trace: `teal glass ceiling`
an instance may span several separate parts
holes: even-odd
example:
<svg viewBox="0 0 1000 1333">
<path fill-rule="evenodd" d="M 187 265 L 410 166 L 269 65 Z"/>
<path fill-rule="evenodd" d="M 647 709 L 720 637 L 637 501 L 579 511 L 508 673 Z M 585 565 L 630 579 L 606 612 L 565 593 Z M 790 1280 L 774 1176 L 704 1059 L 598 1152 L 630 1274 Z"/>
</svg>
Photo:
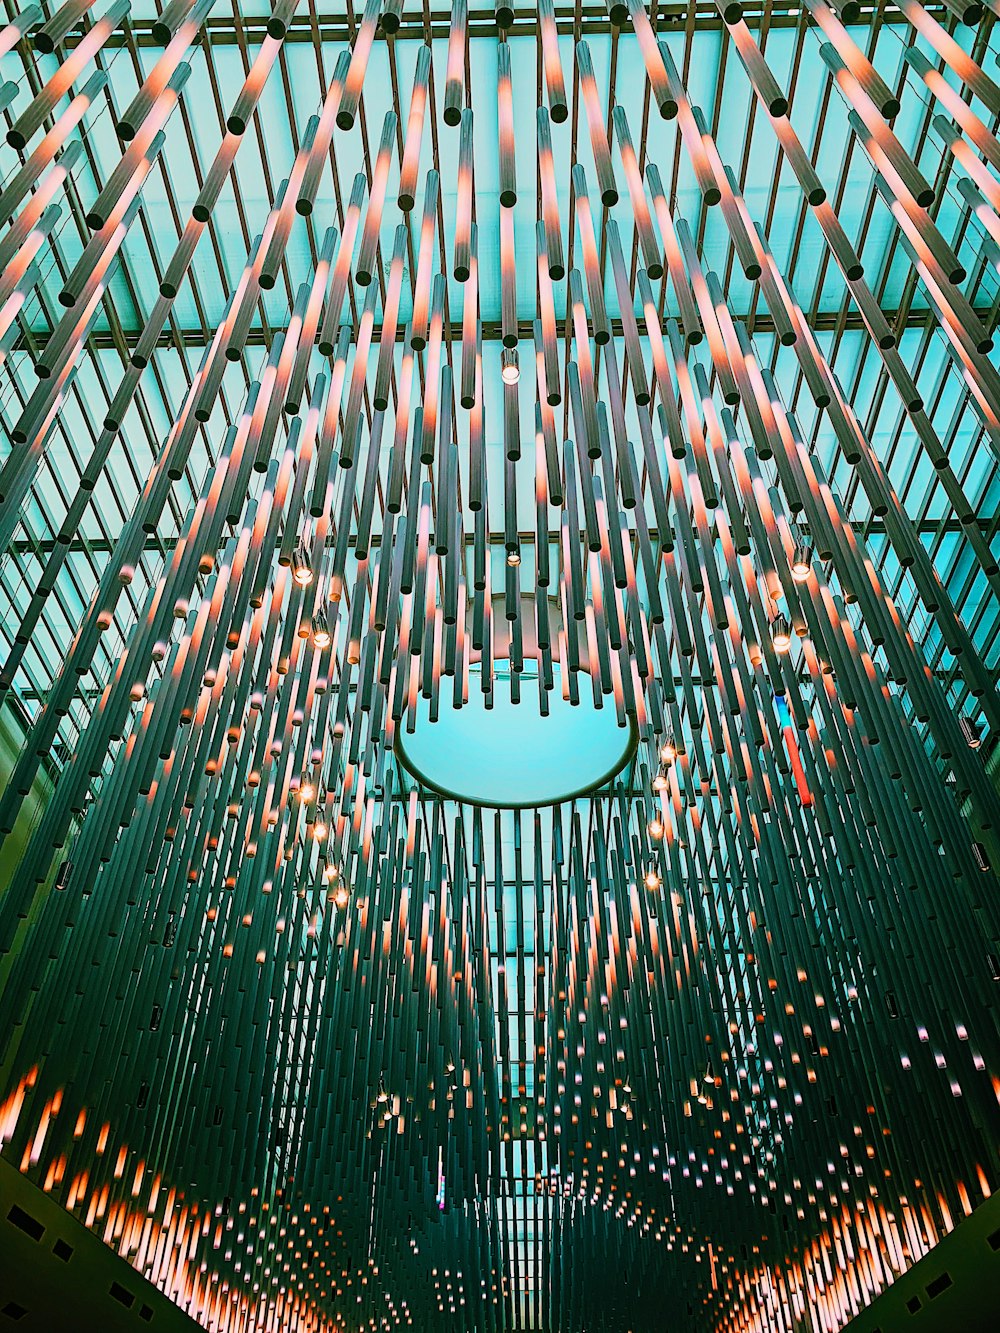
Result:
<svg viewBox="0 0 1000 1333">
<path fill-rule="evenodd" d="M 15 689 L 29 717 L 47 686 L 73 623 L 94 589 L 105 547 L 129 512 L 247 254 L 292 163 L 301 132 L 350 37 L 342 15 L 319 13 L 318 47 L 310 17 L 298 14 L 210 223 L 210 235 L 173 307 L 152 374 L 144 378 L 16 678 Z M 919 448 L 809 210 L 754 97 L 745 72 L 708 11 L 693 23 L 666 8 L 664 38 L 715 130 L 723 159 L 744 185 L 746 200 L 801 304 L 816 320 L 819 338 L 895 487 L 991 665 L 998 661 L 995 623 L 983 623 L 985 586 L 963 571 L 963 533 L 950 501 Z M 122 247 L 123 258 L 45 460 L 0 584 L 12 606 L 23 612 L 96 439 L 125 346 L 134 343 L 223 130 L 222 124 L 262 39 L 265 7 L 240 7 L 241 29 L 214 9 L 208 27 L 212 42 L 190 52 L 191 74 L 166 144 L 143 188 L 140 215 Z M 900 347 L 988 545 L 997 552 L 997 459 L 941 336 L 928 325 L 927 301 L 874 184 L 872 166 L 849 132 L 847 111 L 818 52 L 822 34 L 804 20 L 770 8 L 764 48 L 775 77 L 792 91 L 793 120 L 891 322 L 904 329 Z M 680 150 L 677 122 L 644 116 L 645 83 L 638 46 L 602 32 L 604 6 L 585 0 L 579 13 L 599 26 L 588 37 L 600 86 L 605 89 L 614 62 L 614 95 L 634 126 L 646 125 L 650 159 L 673 166 L 669 188 L 696 235 L 705 264 L 724 276 L 733 310 L 746 313 L 780 388 L 857 521 L 879 531 L 839 454 L 828 424 L 804 392 L 794 351 L 773 345 L 754 286 L 743 277 L 718 210 L 703 210 L 690 161 Z M 973 304 L 988 315 L 997 299 L 998 275 L 984 230 L 961 197 L 944 143 L 930 130 L 931 95 L 901 60 L 910 29 L 892 9 L 877 28 L 858 30 L 879 74 L 904 93 L 894 132 L 927 178 L 940 183 L 933 212 L 970 275 Z M 133 5 L 128 42 L 117 31 L 96 63 L 112 72 L 110 86 L 86 118 L 86 154 L 75 177 L 80 207 L 88 208 L 118 159 L 114 114 L 123 111 L 160 53 L 149 37 L 152 9 Z M 384 114 L 412 82 L 422 11 L 407 4 L 399 40 L 374 44 L 361 134 L 339 141 L 335 173 L 323 176 L 314 217 L 336 216 L 366 155 L 374 154 Z M 469 51 L 484 111 L 476 119 L 477 213 L 481 243 L 481 308 L 484 325 L 499 321 L 498 190 L 495 153 L 496 63 L 485 39 Z M 518 254 L 533 254 L 535 38 L 511 36 L 519 197 L 513 216 Z M 25 311 L 35 338 L 43 339 L 57 313 L 56 292 L 84 243 L 80 227 L 66 214 Z M 311 220 L 293 230 L 279 285 L 263 299 L 250 340 L 265 343 L 316 256 L 322 228 Z M 237 414 L 245 386 L 267 355 L 263 344 L 227 375 L 215 415 L 192 451 L 186 484 L 192 496 L 226 424 Z M 186 506 L 183 486 L 175 492 L 129 594 L 115 612 L 123 638 Z M 441 174 L 445 249 L 450 253 L 454 229 L 457 135 L 424 136 L 420 172 L 437 160 Z M 7 356 L 4 414 L 12 422 L 35 384 L 28 346 Z M 569 123 L 552 127 L 560 206 L 567 208 L 572 131 Z M 517 314 L 522 323 L 535 317 L 533 264 L 518 265 Z M 430 11 L 434 70 L 442 85 L 448 41 Z M 3 63 L 22 91 L 6 114 L 10 119 L 27 98 L 28 82 L 13 53 Z M 485 366 L 486 422 L 499 422 L 497 377 Z M 383 254 L 390 254 L 395 223 L 387 209 L 382 231 Z M 627 192 L 611 214 L 629 235 Z M 994 43 L 979 51 L 985 73 L 996 73 Z M 972 28 L 956 26 L 955 39 L 969 49 L 977 38 Z M 533 432 L 532 407 L 521 402 L 522 436 Z M 609 317 L 618 310 L 610 274 L 604 288 Z M 57 68 L 53 55 L 37 61 L 39 79 Z M 451 277 L 448 302 L 460 310 L 460 285 Z M 570 59 L 572 35 L 560 35 L 563 60 Z M 564 308 L 566 283 L 556 283 L 556 309 Z M 407 276 L 400 309 L 405 319 L 410 295 Z M 487 439 L 490 457 L 500 472 L 494 441 Z M 889 585 L 906 597 L 905 577 Z M 592 175 L 588 144 L 580 157 Z M 392 164 L 389 198 L 399 175 Z"/>
</svg>

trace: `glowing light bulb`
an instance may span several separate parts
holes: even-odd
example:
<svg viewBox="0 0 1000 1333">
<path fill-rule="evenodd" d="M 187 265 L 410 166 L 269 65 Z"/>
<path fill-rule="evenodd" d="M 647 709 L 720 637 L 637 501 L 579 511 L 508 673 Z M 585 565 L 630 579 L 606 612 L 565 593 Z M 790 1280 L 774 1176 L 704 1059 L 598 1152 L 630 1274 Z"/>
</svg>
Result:
<svg viewBox="0 0 1000 1333">
<path fill-rule="evenodd" d="M 311 802 L 315 795 L 315 788 L 311 782 L 306 781 L 301 785 L 299 793 L 300 799 L 305 802 Z"/>
<path fill-rule="evenodd" d="M 516 548 L 509 551 L 506 558 L 507 565 L 511 567 L 518 567 L 521 562 L 521 558 L 519 550 Z"/>
<path fill-rule="evenodd" d="M 651 865 L 647 870 L 644 878 L 644 882 L 647 889 L 651 891 L 657 891 L 661 886 L 662 882 L 661 877 L 657 869 Z"/>
<path fill-rule="evenodd" d="M 979 748 L 981 744 L 981 737 L 978 723 L 973 719 L 964 716 L 960 718 L 960 726 L 963 736 L 969 748 L 974 750 Z"/>
<path fill-rule="evenodd" d="M 343 910 L 346 908 L 349 902 L 349 893 L 345 885 L 341 884 L 336 891 L 334 897 L 334 902 L 338 909 Z"/>
<path fill-rule="evenodd" d="M 791 631 L 786 617 L 782 614 L 778 614 L 772 622 L 770 631 L 772 644 L 776 652 L 783 654 L 788 652 L 791 644 Z"/>
<path fill-rule="evenodd" d="M 673 737 L 668 735 L 664 740 L 660 748 L 659 755 L 661 762 L 668 765 L 674 762 L 677 756 L 677 749 Z"/>
<path fill-rule="evenodd" d="M 501 378 L 505 384 L 512 385 L 518 383 L 520 376 L 519 360 L 517 349 L 504 347 L 501 354 Z"/>
<path fill-rule="evenodd" d="M 312 636 L 315 647 L 321 650 L 328 648 L 333 640 L 329 630 L 325 608 L 320 608 L 313 618 L 312 627 Z"/>
<path fill-rule="evenodd" d="M 327 835 L 327 826 L 325 822 L 319 820 L 314 827 L 314 838 L 320 842 L 326 839 Z"/>
<path fill-rule="evenodd" d="M 292 556 L 291 565 L 293 579 L 298 585 L 303 587 L 307 586 L 312 582 L 313 576 L 308 554 L 304 545 L 301 540 L 296 546 Z"/>
<path fill-rule="evenodd" d="M 803 583 L 807 581 L 811 573 L 813 557 L 813 550 L 811 546 L 805 543 L 795 545 L 791 563 L 791 571 L 793 580 L 797 583 Z"/>
<path fill-rule="evenodd" d="M 655 817 L 650 819 L 647 825 L 647 832 L 649 837 L 654 840 L 659 841 L 664 835 L 664 827 L 662 821 Z"/>
</svg>

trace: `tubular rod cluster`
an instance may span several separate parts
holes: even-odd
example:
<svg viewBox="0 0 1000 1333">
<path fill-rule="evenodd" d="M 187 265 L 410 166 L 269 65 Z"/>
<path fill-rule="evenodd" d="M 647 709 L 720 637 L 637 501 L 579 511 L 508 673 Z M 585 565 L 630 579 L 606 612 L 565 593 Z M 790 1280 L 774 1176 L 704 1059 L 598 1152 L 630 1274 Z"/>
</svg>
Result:
<svg viewBox="0 0 1000 1333">
<path fill-rule="evenodd" d="M 191 91 L 214 38 L 215 0 L 173 0 L 154 18 L 135 96 L 111 96 L 132 29 L 128 1 L 22 9 L 0 33 L 3 108 L 10 159 L 0 187 L 0 374 L 8 380 L 0 470 L 0 553 L 31 552 L 67 427 L 84 405 L 96 438 L 21 596 L 4 598 L 0 704 L 24 731 L 0 798 L 0 1148 L 208 1329 L 661 1329 L 667 1288 L 681 1329 L 837 1330 L 997 1187 L 1000 800 L 989 760 L 1000 724 L 996 664 L 891 476 L 813 307 L 801 303 L 724 127 L 696 101 L 697 72 L 638 0 L 586 13 L 544 0 L 529 15 L 499 3 L 489 22 L 460 0 L 415 44 L 406 0 L 368 0 L 332 53 L 321 99 L 300 116 L 285 61 L 298 0 L 279 0 L 252 44 L 236 22 L 243 69 L 188 209 L 137 289 L 134 244 L 179 135 L 200 115 Z M 843 0 L 810 0 L 800 16 L 906 274 L 904 282 L 983 457 L 1000 460 L 1000 395 L 990 298 L 1000 266 L 1000 89 L 988 71 L 993 17 L 971 0 L 898 4 L 902 75 L 891 86 Z M 932 470 L 960 531 L 967 567 L 997 614 L 997 543 L 905 337 L 906 322 L 797 126 L 792 86 L 767 57 L 771 9 L 690 7 L 716 28 L 796 191 L 796 204 L 920 460 Z M 493 708 L 592 703 L 639 743 L 627 767 L 597 791 L 540 810 L 488 810 L 429 791 L 400 762 L 399 736 L 470 705 Z M 169 410 L 86 597 L 76 597 L 46 689 L 31 693 L 32 654 L 93 533 L 93 497 L 118 484 L 153 381 Z M 237 174 L 273 96 L 288 99 L 292 152 L 249 224 Z M 926 104 L 963 222 L 945 231 L 941 181 L 896 132 L 909 99 Z M 214 246 L 226 303 L 190 365 L 177 320 L 196 306 Z M 633 53 L 642 99 L 615 99 L 616 62 Z M 110 107 L 118 137 L 111 171 L 93 153 Z M 168 347 L 185 372 L 181 395 L 163 388 Z M 970 272 L 968 227 L 983 249 Z M 234 196 L 241 226 L 220 226 Z"/>
</svg>

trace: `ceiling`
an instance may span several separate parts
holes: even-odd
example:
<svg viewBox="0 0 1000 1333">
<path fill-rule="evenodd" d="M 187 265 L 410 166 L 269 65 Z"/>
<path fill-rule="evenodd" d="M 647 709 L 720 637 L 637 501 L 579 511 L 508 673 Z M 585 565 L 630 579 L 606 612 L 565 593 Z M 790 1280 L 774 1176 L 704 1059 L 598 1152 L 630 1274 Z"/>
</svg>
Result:
<svg viewBox="0 0 1000 1333">
<path fill-rule="evenodd" d="M 4 1154 L 207 1328 L 659 1330 L 666 1291 L 678 1329 L 839 1329 L 997 1186 L 996 680 L 1000 669 L 1000 405 L 992 332 L 1000 295 L 1000 97 L 994 12 L 964 2 L 863 6 L 843 30 L 827 4 L 610 6 L 591 0 L 496 10 L 458 5 L 458 106 L 471 108 L 477 279 L 454 274 L 464 212 L 462 130 L 445 119 L 452 4 L 406 1 L 361 7 L 199 1 L 109 9 L 70 1 L 54 53 L 36 35 L 51 6 L 1 40 L 0 246 L 33 263 L 0 313 L 0 1016 L 0 1145 Z M 569 115 L 549 117 L 556 224 L 574 282 L 539 269 L 536 240 L 546 168 L 538 150 L 537 111 L 555 106 L 541 49 L 552 24 Z M 118 232 L 91 223 L 141 155 L 120 132 L 144 87 L 164 137 Z M 664 188 L 643 177 L 657 257 L 682 219 L 692 240 L 669 279 L 651 274 L 612 107 Z M 300 338 L 307 297 L 328 316 L 340 256 L 346 282 L 327 354 Z M 344 70 L 361 73 L 356 118 L 324 139 L 320 109 L 345 110 Z M 409 342 L 434 275 L 442 317 L 420 349 Z M 796 141 L 827 195 L 808 202 L 788 156 Z M 278 400 L 294 351 L 306 377 L 297 411 Z M 59 209 L 44 236 L 18 223 L 43 196 Z M 388 113 L 386 203 L 368 207 Z M 837 224 L 864 273 L 849 282 L 831 247 Z M 372 285 L 356 280 L 367 220 L 378 249 Z M 720 204 L 705 189 L 716 154 L 736 183 Z M 520 380 L 501 379 L 503 337 L 517 344 Z M 402 161 L 415 167 L 415 207 L 399 206 Z M 763 237 L 737 244 L 737 197 Z M 232 127 L 246 87 L 260 94 L 242 134 Z M 619 198 L 602 204 L 602 135 Z M 389 311 L 398 234 L 402 267 L 398 320 Z M 18 134 L 64 71 L 50 114 Z M 747 253 L 773 257 L 773 276 L 747 276 Z M 536 351 L 559 398 L 539 404 Z M 477 355 L 481 368 L 471 409 L 459 392 Z M 427 71 L 424 123 L 411 117 L 420 70 Z M 660 115 L 656 81 L 667 83 L 681 113 Z M 508 52 L 512 92 L 509 138 L 500 83 Z M 220 171 L 224 183 L 203 217 L 195 206 Z M 82 88 L 96 95 L 62 139 Z M 855 71 L 833 78 L 829 41 Z M 389 406 L 376 407 L 383 344 Z M 704 168 L 689 106 L 704 115 Z M 420 244 L 429 178 L 434 228 Z"/>
</svg>

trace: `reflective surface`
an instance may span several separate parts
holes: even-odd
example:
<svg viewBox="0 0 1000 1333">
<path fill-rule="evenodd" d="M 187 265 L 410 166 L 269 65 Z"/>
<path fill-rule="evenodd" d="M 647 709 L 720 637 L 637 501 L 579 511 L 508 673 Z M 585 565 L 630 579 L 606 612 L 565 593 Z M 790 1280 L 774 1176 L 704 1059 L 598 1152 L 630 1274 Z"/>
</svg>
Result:
<svg viewBox="0 0 1000 1333">
<path fill-rule="evenodd" d="M 426 786 L 455 799 L 499 808 L 534 807 L 558 803 L 601 787 L 625 765 L 635 748 L 635 729 L 619 726 L 612 708 L 597 709 L 589 690 L 580 691 L 575 705 L 563 694 L 560 669 L 554 667 L 555 688 L 548 698 L 548 715 L 540 715 L 537 677 L 523 676 L 521 704 L 510 701 L 510 676 L 497 669 L 492 708 L 485 706 L 479 672 L 470 672 L 469 700 L 461 710 L 454 709 L 445 693 L 436 720 L 431 720 L 431 701 L 420 699 L 413 730 L 400 733 L 396 750 L 407 769 Z"/>
</svg>

